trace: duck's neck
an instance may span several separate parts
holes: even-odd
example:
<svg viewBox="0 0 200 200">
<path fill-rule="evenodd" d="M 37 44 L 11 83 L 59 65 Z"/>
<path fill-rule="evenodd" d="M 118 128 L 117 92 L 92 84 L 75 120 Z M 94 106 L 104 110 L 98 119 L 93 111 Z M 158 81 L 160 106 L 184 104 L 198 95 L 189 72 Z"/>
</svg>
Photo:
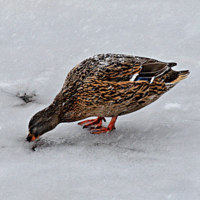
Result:
<svg viewBox="0 0 200 200">
<path fill-rule="evenodd" d="M 60 122 L 60 112 L 59 105 L 58 101 L 53 100 L 55 101 L 46 108 L 41 111 L 43 113 L 41 113 L 44 117 L 42 118 L 46 121 L 44 122 L 46 131 L 49 131 L 55 128 Z"/>
</svg>

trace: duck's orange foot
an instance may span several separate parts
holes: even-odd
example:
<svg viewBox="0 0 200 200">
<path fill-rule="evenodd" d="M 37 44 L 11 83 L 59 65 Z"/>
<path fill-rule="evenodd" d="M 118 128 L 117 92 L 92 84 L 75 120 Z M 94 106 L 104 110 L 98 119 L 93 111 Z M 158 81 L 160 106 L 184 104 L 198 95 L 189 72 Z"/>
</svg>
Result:
<svg viewBox="0 0 200 200">
<path fill-rule="evenodd" d="M 106 119 L 103 117 L 98 117 L 97 119 L 85 120 L 78 123 L 78 125 L 83 125 L 83 128 L 93 127 L 97 128 L 102 126 L 102 121 L 103 119 L 105 123 Z"/>
<path fill-rule="evenodd" d="M 105 133 L 110 131 L 116 128 L 114 127 L 111 128 L 107 127 L 107 128 L 102 126 L 101 127 L 95 128 L 91 127 L 90 129 L 90 133 L 92 134 L 96 134 Z"/>
<path fill-rule="evenodd" d="M 96 128 L 91 127 L 90 130 L 91 128 L 90 133 L 92 134 L 96 134 L 105 133 L 110 131 L 114 129 L 115 129 L 115 123 L 117 119 L 117 117 L 112 117 L 112 118 L 107 128 L 102 126 L 100 127 L 94 127 Z"/>
</svg>

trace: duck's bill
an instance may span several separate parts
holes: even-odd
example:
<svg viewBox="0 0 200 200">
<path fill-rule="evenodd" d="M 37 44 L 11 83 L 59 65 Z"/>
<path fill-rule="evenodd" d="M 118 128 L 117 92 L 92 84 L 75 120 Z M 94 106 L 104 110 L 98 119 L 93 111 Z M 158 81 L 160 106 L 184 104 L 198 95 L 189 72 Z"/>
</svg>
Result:
<svg viewBox="0 0 200 200">
<path fill-rule="evenodd" d="M 29 133 L 26 139 L 28 139 L 26 140 L 30 142 L 35 140 L 37 140 L 35 139 L 39 138 L 32 135 Z"/>
</svg>

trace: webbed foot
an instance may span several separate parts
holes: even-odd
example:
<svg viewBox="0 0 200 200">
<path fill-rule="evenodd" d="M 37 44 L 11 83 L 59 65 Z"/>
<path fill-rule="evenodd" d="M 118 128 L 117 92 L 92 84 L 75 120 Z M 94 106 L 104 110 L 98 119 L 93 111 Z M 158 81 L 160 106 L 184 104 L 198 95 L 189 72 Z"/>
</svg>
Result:
<svg viewBox="0 0 200 200">
<path fill-rule="evenodd" d="M 85 128 L 92 127 L 98 128 L 96 127 L 101 127 L 102 125 L 102 121 L 103 119 L 105 123 L 106 121 L 107 120 L 103 117 L 97 117 L 97 119 L 95 119 L 85 120 L 78 123 L 78 125 L 82 125 L 84 129 Z"/>
<path fill-rule="evenodd" d="M 110 128 L 108 127 L 104 127 L 102 126 L 100 127 L 95 128 L 91 127 L 90 130 L 91 135 L 92 134 L 96 134 L 105 133 L 110 131 L 116 128 L 114 127 Z"/>
<path fill-rule="evenodd" d="M 90 130 L 91 135 L 92 134 L 96 134 L 105 133 L 110 131 L 117 128 L 115 128 L 115 123 L 117 119 L 117 117 L 112 117 L 112 118 L 108 126 L 109 127 L 98 126 L 100 127 L 91 127 Z"/>
</svg>

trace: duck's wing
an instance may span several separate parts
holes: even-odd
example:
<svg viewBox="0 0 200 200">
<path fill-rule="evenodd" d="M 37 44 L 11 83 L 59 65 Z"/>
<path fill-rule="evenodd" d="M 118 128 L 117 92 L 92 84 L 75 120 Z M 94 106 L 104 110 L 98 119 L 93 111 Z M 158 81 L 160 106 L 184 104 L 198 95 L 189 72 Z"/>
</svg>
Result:
<svg viewBox="0 0 200 200">
<path fill-rule="evenodd" d="M 171 67 L 176 65 L 176 63 L 171 63 L 161 62 L 157 60 L 143 57 L 133 56 L 121 54 L 100 54 L 89 58 L 83 61 L 71 70 L 66 79 L 64 86 L 68 86 L 75 83 L 77 84 L 82 83 L 88 79 L 97 79 L 103 81 L 119 82 L 126 81 L 134 81 L 137 75 L 140 77 L 151 77 L 158 76 L 166 71 Z"/>
<path fill-rule="evenodd" d="M 172 62 L 169 63 L 163 62 L 156 60 L 151 59 L 147 59 L 142 65 L 141 70 L 139 74 L 140 77 L 156 77 L 161 75 L 167 71 L 172 67 L 177 65 L 176 63 Z"/>
<path fill-rule="evenodd" d="M 157 60 L 143 57 L 132 56 L 120 54 L 100 54 L 95 56 L 94 56 L 85 60 L 78 65 L 74 68 L 73 73 L 79 76 L 78 79 L 82 81 L 87 78 L 91 78 L 100 80 L 105 81 L 117 82 L 126 81 L 134 81 L 136 76 L 143 77 L 153 77 L 158 76 L 162 74 L 167 71 L 171 67 L 176 65 L 176 63 L 171 63 L 161 62 Z"/>
</svg>

